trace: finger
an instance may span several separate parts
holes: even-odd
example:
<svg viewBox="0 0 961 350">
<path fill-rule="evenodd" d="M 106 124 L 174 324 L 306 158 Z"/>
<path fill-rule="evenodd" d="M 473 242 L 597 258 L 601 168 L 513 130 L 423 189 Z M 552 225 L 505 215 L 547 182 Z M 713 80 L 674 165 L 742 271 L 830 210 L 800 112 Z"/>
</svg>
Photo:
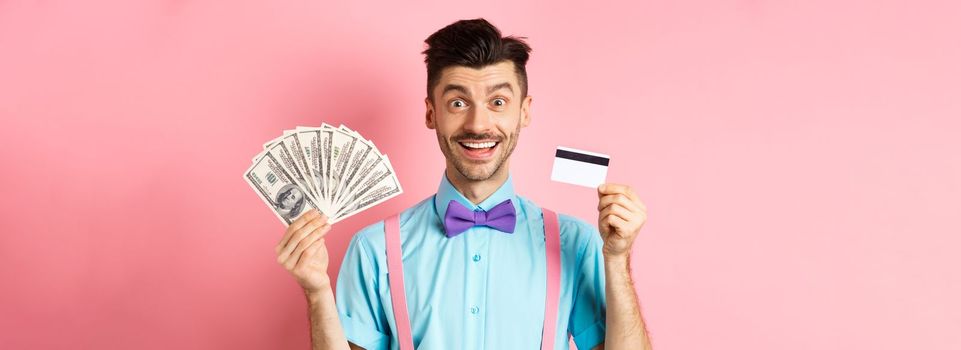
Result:
<svg viewBox="0 0 961 350">
<path fill-rule="evenodd" d="M 601 222 L 612 227 L 619 228 L 613 232 L 625 232 L 624 229 L 619 229 L 627 226 L 628 222 L 620 216 L 614 215 L 609 215 Z"/>
<path fill-rule="evenodd" d="M 622 184 L 612 183 L 605 183 L 597 187 L 599 195 L 614 194 L 621 193 L 627 195 L 631 199 L 635 201 L 639 201 L 639 199 L 633 191 L 630 186 Z"/>
<path fill-rule="evenodd" d="M 598 191 L 603 194 L 625 193 L 628 188 L 628 185 L 613 183 L 604 183 L 598 186 Z"/>
<path fill-rule="evenodd" d="M 317 209 L 311 208 L 305 213 L 300 217 L 290 224 L 289 228 L 294 229 L 292 230 L 297 230 L 304 226 L 304 225 L 318 216 L 322 214 Z"/>
<path fill-rule="evenodd" d="M 298 231 L 294 232 L 288 242 L 281 247 L 281 251 L 278 254 L 278 262 L 283 263 L 289 258 L 293 251 L 300 242 L 308 237 L 313 231 L 322 226 L 322 224 L 318 221 L 312 221 Z"/>
<path fill-rule="evenodd" d="M 326 239 L 322 238 L 315 241 L 309 246 L 304 251 L 301 255 L 300 259 L 296 264 L 294 268 L 297 269 L 301 269 L 306 268 L 306 264 L 310 263 L 313 258 L 321 249 L 325 248 L 325 240 Z"/>
<path fill-rule="evenodd" d="M 280 240 L 275 248 L 275 251 L 278 252 L 288 243 L 293 234 L 318 217 L 323 215 L 318 210 L 314 209 L 310 209 L 309 211 L 293 222 L 289 225 L 284 235 Z"/>
<path fill-rule="evenodd" d="M 632 216 L 630 211 L 623 207 L 617 204 L 614 204 L 602 210 L 599 214 L 602 221 L 606 219 L 610 216 L 616 216 L 625 222 L 629 222 Z M 618 228 L 624 228 L 624 226 L 615 226 Z"/>
<path fill-rule="evenodd" d="M 288 234 L 281 241 L 278 245 L 278 254 L 282 251 L 286 252 L 287 255 L 292 251 L 293 247 L 290 245 L 295 245 L 308 234 L 318 227 L 322 226 L 327 223 L 327 218 L 324 214 L 319 214 L 299 229 Z"/>
<path fill-rule="evenodd" d="M 323 236 L 330 230 L 330 225 L 325 225 L 315 230 L 304 239 L 299 242 L 288 258 L 287 267 L 293 267 L 297 260 L 306 248 L 316 241 L 323 238 Z"/>
<path fill-rule="evenodd" d="M 296 230 L 289 231 L 280 241 L 277 246 L 277 250 L 280 261 L 286 260 L 287 255 L 291 252 L 294 246 L 302 239 L 316 228 L 320 226 L 320 224 L 316 219 L 308 222 Z"/>
<path fill-rule="evenodd" d="M 289 259 L 294 253 L 296 248 L 309 238 L 311 234 L 328 224 L 320 220 L 315 220 L 303 228 L 291 239 L 278 256 L 278 260 L 282 263 Z M 305 243 L 309 244 L 310 242 Z"/>
<path fill-rule="evenodd" d="M 309 246 L 316 241 L 318 236 L 317 231 L 315 231 L 309 235 L 302 240 L 298 244 L 295 248 L 283 262 L 283 265 L 289 270 L 293 268 L 297 263 L 301 256 L 303 252 L 304 248 Z"/>
<path fill-rule="evenodd" d="M 313 242 L 300 253 L 291 257 L 291 261 L 284 266 L 289 266 L 290 271 L 295 271 L 309 269 L 309 266 L 316 253 L 323 244 L 325 240 L 321 238 Z"/>
<path fill-rule="evenodd" d="M 625 194 L 633 201 L 637 202 L 641 202 L 638 196 L 632 187 L 628 186 L 627 186 L 625 190 Z"/>
<path fill-rule="evenodd" d="M 636 203 L 632 201 L 624 194 L 612 194 L 603 196 L 599 201 L 597 210 L 602 210 L 608 206 L 616 203 L 621 205 L 627 208 L 631 211 L 636 213 L 642 209 Z"/>
</svg>

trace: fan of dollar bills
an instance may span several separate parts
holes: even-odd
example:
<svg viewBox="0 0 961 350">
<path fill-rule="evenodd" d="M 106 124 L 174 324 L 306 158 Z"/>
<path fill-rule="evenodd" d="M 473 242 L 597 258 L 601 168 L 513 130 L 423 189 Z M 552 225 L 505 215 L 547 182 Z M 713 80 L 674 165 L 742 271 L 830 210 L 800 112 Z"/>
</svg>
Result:
<svg viewBox="0 0 961 350">
<path fill-rule="evenodd" d="M 371 141 L 365 139 L 358 133 L 344 126 L 335 127 L 325 123 L 320 127 L 298 127 L 293 130 L 284 131 L 283 135 L 264 144 L 264 150 L 255 157 L 251 166 L 244 174 L 244 178 L 284 224 L 288 225 L 303 213 L 312 208 L 317 209 L 328 217 L 328 222 L 334 223 L 401 194 L 402 188 L 387 156 L 378 151 Z"/>
</svg>

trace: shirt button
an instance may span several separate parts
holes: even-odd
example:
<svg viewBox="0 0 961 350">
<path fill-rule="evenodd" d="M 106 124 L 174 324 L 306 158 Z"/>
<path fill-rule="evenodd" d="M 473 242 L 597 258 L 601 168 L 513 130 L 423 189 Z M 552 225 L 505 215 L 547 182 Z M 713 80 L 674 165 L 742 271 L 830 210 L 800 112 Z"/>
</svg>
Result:
<svg viewBox="0 0 961 350">
<path fill-rule="evenodd" d="M 477 314 L 479 312 L 479 308 L 476 306 L 472 306 L 470 310 L 472 314 Z"/>
<path fill-rule="evenodd" d="M 474 256 L 473 254 L 472 260 L 476 262 L 480 261 L 481 260 L 481 256 L 479 254 L 475 254 Z"/>
</svg>

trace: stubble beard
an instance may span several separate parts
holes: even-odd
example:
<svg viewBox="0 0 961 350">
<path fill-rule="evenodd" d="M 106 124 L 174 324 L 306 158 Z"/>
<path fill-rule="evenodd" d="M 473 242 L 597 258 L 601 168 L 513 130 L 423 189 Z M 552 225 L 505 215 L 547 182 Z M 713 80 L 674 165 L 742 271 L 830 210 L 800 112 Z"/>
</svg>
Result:
<svg viewBox="0 0 961 350">
<path fill-rule="evenodd" d="M 518 141 L 520 129 L 519 124 L 514 132 L 509 138 L 506 151 L 499 149 L 497 158 L 494 160 L 495 166 L 489 171 L 485 170 L 490 169 L 487 164 L 479 165 L 475 165 L 466 160 L 455 155 L 451 147 L 461 147 L 458 142 L 449 141 L 438 132 L 437 137 L 443 153 L 448 160 L 463 177 L 472 181 L 484 181 L 496 174 L 511 155 Z M 503 147 L 503 139 L 497 147 Z"/>
</svg>

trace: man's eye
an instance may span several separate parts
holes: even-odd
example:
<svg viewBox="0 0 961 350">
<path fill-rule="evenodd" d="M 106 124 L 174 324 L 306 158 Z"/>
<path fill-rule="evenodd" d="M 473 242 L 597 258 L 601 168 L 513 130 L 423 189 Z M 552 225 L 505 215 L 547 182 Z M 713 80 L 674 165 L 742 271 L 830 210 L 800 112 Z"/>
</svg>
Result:
<svg viewBox="0 0 961 350">
<path fill-rule="evenodd" d="M 466 106 L 466 103 L 460 100 L 455 100 L 451 102 L 451 106 L 456 108 L 460 108 Z"/>
<path fill-rule="evenodd" d="M 498 98 L 492 101 L 495 106 L 503 106 L 506 104 L 506 100 L 505 100 L 501 98 Z"/>
</svg>

